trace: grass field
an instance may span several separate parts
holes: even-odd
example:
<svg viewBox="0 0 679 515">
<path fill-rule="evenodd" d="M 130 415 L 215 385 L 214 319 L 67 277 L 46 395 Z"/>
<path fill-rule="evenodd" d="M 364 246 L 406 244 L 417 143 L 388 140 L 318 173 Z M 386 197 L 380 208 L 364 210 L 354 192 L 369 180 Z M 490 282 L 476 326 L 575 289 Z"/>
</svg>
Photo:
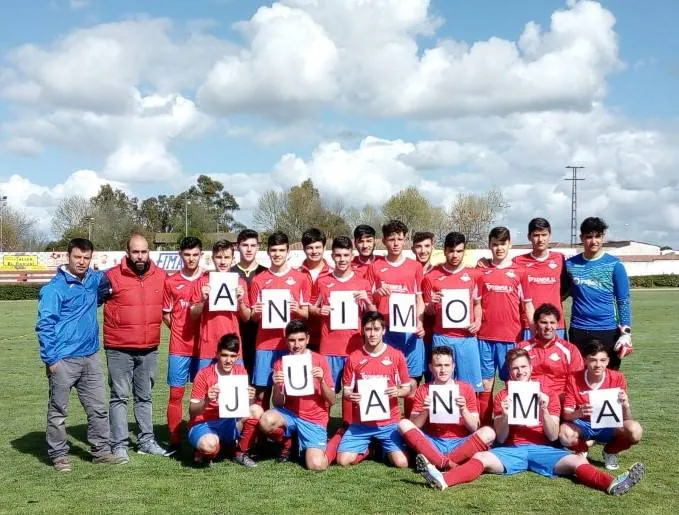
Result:
<svg viewBox="0 0 679 515">
<path fill-rule="evenodd" d="M 188 450 L 182 461 L 132 454 L 130 464 L 116 467 L 95 466 L 89 462 L 84 413 L 73 392 L 68 422 L 73 470 L 70 474 L 55 473 L 46 458 L 44 438 L 47 382 L 33 331 L 37 303 L 29 301 L 0 302 L 0 478 L 0 513 L 44 512 L 119 513 L 241 513 L 297 512 L 302 513 L 555 513 L 679 513 L 676 490 L 679 486 L 677 389 L 679 373 L 679 332 L 675 325 L 679 310 L 679 291 L 642 291 L 633 293 L 635 353 L 622 365 L 628 379 L 634 415 L 646 429 L 643 442 L 620 457 L 622 467 L 641 460 L 648 472 L 641 484 L 625 497 L 613 498 L 565 479 L 551 480 L 529 473 L 512 477 L 482 476 L 477 482 L 441 492 L 428 489 L 418 475 L 409 470 L 400 471 L 370 460 L 348 471 L 335 467 L 322 474 L 313 474 L 294 464 L 277 465 L 272 461 L 263 461 L 257 469 L 251 470 L 223 461 L 208 469 L 193 469 Z M 167 343 L 165 339 L 154 396 L 156 435 L 161 442 L 167 441 L 164 422 L 167 391 L 165 383 Z M 594 448 L 593 459 L 600 457 L 600 447 Z"/>
</svg>

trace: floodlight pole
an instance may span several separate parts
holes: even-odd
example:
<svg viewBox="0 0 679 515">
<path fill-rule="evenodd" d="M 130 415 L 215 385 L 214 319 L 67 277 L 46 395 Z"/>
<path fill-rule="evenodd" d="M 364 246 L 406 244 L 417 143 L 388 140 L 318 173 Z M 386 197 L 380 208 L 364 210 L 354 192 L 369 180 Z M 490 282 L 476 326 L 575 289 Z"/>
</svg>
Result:
<svg viewBox="0 0 679 515">
<path fill-rule="evenodd" d="M 563 180 L 572 182 L 571 209 L 571 224 L 570 245 L 573 249 L 576 245 L 577 231 L 577 181 L 584 181 L 584 178 L 578 178 L 577 175 L 579 169 L 584 169 L 584 166 L 576 166 L 571 165 L 564 167 L 572 170 L 572 177 Z"/>
</svg>

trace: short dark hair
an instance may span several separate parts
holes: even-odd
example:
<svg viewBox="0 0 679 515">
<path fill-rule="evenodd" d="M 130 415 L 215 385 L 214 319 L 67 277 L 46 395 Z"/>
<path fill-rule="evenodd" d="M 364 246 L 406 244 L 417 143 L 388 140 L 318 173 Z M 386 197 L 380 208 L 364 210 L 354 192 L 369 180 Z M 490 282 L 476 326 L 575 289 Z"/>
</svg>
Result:
<svg viewBox="0 0 679 515">
<path fill-rule="evenodd" d="M 309 228 L 302 234 L 302 238 L 301 240 L 303 247 L 318 242 L 322 242 L 324 249 L 327 241 L 326 236 L 322 231 L 316 228 Z"/>
<path fill-rule="evenodd" d="M 464 244 L 466 248 L 466 239 L 465 235 L 459 232 L 451 232 L 446 235 L 444 242 L 444 248 L 454 248 L 461 244 Z"/>
<path fill-rule="evenodd" d="M 230 250 L 233 254 L 233 244 L 231 241 L 224 239 L 216 241 L 213 245 L 212 250 L 213 255 L 226 250 Z"/>
<path fill-rule="evenodd" d="M 183 238 L 180 242 L 179 247 L 180 251 L 191 249 L 198 248 L 202 251 L 202 242 L 199 238 L 191 236 Z"/>
<path fill-rule="evenodd" d="M 582 348 L 582 354 L 584 358 L 597 354 L 602 352 L 608 354 L 607 348 L 601 340 L 597 339 L 593 339 L 586 343 Z"/>
<path fill-rule="evenodd" d="M 309 334 L 309 330 L 306 321 L 297 319 L 296 320 L 292 320 L 286 325 L 285 330 L 285 338 L 293 334 L 300 333 L 304 333 Z"/>
<path fill-rule="evenodd" d="M 548 303 L 544 303 L 539 306 L 534 312 L 533 318 L 533 322 L 537 323 L 541 316 L 546 315 L 551 315 L 555 316 L 557 322 L 561 320 L 561 315 L 557 307 L 552 304 Z"/>
<path fill-rule="evenodd" d="M 408 227 L 402 222 L 398 220 L 390 220 L 382 225 L 382 232 L 384 239 L 394 234 L 401 233 L 407 236 L 408 232 Z"/>
<path fill-rule="evenodd" d="M 219 340 L 217 346 L 217 354 L 221 353 L 221 351 L 225 350 L 229 352 L 235 353 L 239 353 L 240 349 L 240 340 L 238 336 L 234 333 L 227 333 L 222 336 Z"/>
<path fill-rule="evenodd" d="M 505 242 L 512 239 L 511 237 L 509 229 L 503 226 L 498 226 L 491 229 L 488 239 L 489 243 L 493 239 L 499 240 L 501 242 Z"/>
<path fill-rule="evenodd" d="M 602 218 L 596 217 L 587 217 L 581 224 L 580 228 L 580 232 L 582 235 L 593 234 L 604 234 L 608 228 L 608 226 Z"/>
<path fill-rule="evenodd" d="M 376 311 L 368 311 L 364 313 L 361 319 L 361 328 L 363 328 L 370 323 L 378 321 L 381 322 L 382 328 L 386 327 L 385 317 L 380 313 Z"/>
<path fill-rule="evenodd" d="M 454 353 L 452 348 L 445 345 L 440 345 L 442 346 L 433 347 L 431 351 L 431 355 L 430 362 L 433 362 L 433 356 L 438 355 L 447 356 L 454 360 Z"/>
<path fill-rule="evenodd" d="M 551 235 L 551 225 L 547 219 L 540 217 L 531 219 L 528 225 L 528 235 L 535 231 L 540 230 L 547 230 Z"/>
<path fill-rule="evenodd" d="M 92 243 L 89 239 L 83 238 L 74 238 L 69 241 L 67 249 L 69 255 L 73 249 L 78 249 L 84 252 L 93 252 L 94 248 Z"/>
<path fill-rule="evenodd" d="M 268 237 L 267 244 L 267 249 L 274 246 L 281 245 L 285 245 L 289 248 L 289 240 L 288 235 L 281 231 L 275 231 Z"/>
<path fill-rule="evenodd" d="M 237 236 L 237 245 L 249 239 L 256 239 L 259 243 L 259 236 L 258 232 L 252 229 L 244 229 L 239 232 Z"/>
<path fill-rule="evenodd" d="M 433 244 L 435 239 L 435 235 L 431 232 L 423 231 L 417 231 L 419 232 L 415 232 L 412 238 L 412 244 L 414 245 L 428 239 L 432 241 L 432 245 Z"/>
<path fill-rule="evenodd" d="M 513 348 L 506 352 L 506 360 L 507 366 L 511 366 L 514 361 L 520 358 L 526 358 L 530 363 L 531 359 L 529 353 L 523 348 Z"/>
<path fill-rule="evenodd" d="M 331 248 L 333 252 L 336 249 L 340 249 L 353 250 L 353 246 L 351 241 L 349 237 L 343 236 L 339 236 L 333 239 Z"/>
<path fill-rule="evenodd" d="M 376 233 L 375 229 L 371 226 L 366 224 L 360 224 L 354 229 L 353 234 L 354 240 L 358 240 L 365 236 L 370 237 L 375 237 Z"/>
</svg>

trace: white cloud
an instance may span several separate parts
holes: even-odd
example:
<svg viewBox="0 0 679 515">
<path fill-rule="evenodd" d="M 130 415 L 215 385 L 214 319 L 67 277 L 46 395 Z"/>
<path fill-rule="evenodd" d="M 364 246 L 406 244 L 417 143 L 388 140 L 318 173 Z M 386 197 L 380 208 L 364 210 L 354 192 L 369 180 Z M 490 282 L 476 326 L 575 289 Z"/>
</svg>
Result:
<svg viewBox="0 0 679 515">
<path fill-rule="evenodd" d="M 69 5 L 71 9 L 75 10 L 79 10 L 84 8 L 88 6 L 89 4 L 89 0 L 69 0 Z"/>
</svg>

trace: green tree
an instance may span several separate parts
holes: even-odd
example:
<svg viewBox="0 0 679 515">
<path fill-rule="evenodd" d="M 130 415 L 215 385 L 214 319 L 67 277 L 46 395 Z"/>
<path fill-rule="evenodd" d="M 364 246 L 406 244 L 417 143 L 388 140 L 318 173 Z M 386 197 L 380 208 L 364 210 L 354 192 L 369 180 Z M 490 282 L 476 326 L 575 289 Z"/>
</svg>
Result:
<svg viewBox="0 0 679 515">
<path fill-rule="evenodd" d="M 393 195 L 387 200 L 382 209 L 385 218 L 399 220 L 406 224 L 412 236 L 413 232 L 430 230 L 432 222 L 434 209 L 430 202 L 416 188 L 411 186 Z"/>
</svg>

